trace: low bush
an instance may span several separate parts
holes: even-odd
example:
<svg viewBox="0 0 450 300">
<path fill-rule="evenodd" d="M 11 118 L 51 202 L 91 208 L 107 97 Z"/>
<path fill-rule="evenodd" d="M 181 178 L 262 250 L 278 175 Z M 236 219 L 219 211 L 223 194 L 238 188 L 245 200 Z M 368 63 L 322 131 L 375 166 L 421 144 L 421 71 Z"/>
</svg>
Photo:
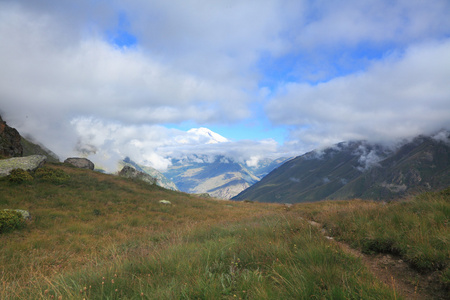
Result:
<svg viewBox="0 0 450 300">
<path fill-rule="evenodd" d="M 59 184 L 63 183 L 69 180 L 70 176 L 62 170 L 60 169 L 45 168 L 44 166 L 44 168 L 40 168 L 35 171 L 35 178 L 40 179 L 40 180 L 54 183 Z"/>
<path fill-rule="evenodd" d="M 9 210 L 1 210 L 0 213 L 0 233 L 8 232 L 18 228 L 21 228 L 24 224 L 24 218 L 23 218 L 21 213 L 17 211 Z"/>
<path fill-rule="evenodd" d="M 21 169 L 13 169 L 10 173 L 9 178 L 9 182 L 17 184 L 19 184 L 27 182 L 31 182 L 33 179 L 33 178 L 28 171 Z"/>
</svg>

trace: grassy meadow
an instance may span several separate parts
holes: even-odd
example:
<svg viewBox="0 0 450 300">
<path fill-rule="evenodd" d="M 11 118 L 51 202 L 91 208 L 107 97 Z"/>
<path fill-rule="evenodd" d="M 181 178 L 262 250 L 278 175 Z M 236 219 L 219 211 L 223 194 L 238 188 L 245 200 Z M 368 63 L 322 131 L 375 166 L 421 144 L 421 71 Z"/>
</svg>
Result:
<svg viewBox="0 0 450 300">
<path fill-rule="evenodd" d="M 343 251 L 340 247 L 326 239 L 318 228 L 310 225 L 304 218 L 313 219 L 324 224 L 333 235 L 367 252 L 392 251 L 401 254 L 413 265 L 424 272 L 440 271 L 443 284 L 448 283 L 449 252 L 449 207 L 448 194 L 426 194 L 407 202 L 386 204 L 358 201 L 348 202 L 324 202 L 287 207 L 283 205 L 212 200 L 163 189 L 157 186 L 105 174 L 73 168 L 63 164 L 47 164 L 47 171 L 31 180 L 21 183 L 10 182 L 7 177 L 0 178 L 0 209 L 13 208 L 29 210 L 33 218 L 22 229 L 0 234 L 0 299 L 401 299 L 396 290 L 378 281 L 359 259 Z M 162 199 L 170 201 L 171 205 L 159 204 Z"/>
</svg>

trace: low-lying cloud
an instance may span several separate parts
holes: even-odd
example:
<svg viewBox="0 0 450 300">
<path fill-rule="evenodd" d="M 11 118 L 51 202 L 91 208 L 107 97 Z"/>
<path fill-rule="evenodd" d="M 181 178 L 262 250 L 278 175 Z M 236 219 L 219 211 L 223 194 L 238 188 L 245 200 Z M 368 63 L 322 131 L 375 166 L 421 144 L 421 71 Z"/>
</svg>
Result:
<svg viewBox="0 0 450 300">
<path fill-rule="evenodd" d="M 218 156 L 225 156 L 241 163 L 257 163 L 254 158 L 277 157 L 282 154 L 278 152 L 277 143 L 272 140 L 252 141 L 248 140 L 234 141 L 228 141 L 223 138 L 218 142 L 200 134 L 198 130 L 183 131 L 156 125 L 128 125 L 106 122 L 91 118 L 78 118 L 71 121 L 79 137 L 78 144 L 78 152 L 83 154 L 97 163 L 99 167 L 104 168 L 110 172 L 114 172 L 118 167 L 117 163 L 125 157 L 129 157 L 138 163 L 155 168 L 159 170 L 164 170 L 171 165 L 171 159 L 181 159 L 190 157 L 194 155 L 203 159 L 214 159 Z"/>
</svg>

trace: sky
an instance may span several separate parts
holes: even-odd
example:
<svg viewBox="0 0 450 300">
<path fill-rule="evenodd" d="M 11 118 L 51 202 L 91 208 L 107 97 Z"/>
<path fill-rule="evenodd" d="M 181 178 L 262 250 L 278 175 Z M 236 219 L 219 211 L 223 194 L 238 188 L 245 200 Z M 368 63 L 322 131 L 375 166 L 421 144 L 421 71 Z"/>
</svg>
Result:
<svg viewBox="0 0 450 300">
<path fill-rule="evenodd" d="M 335 0 L 331 1 L 291 0 L 170 0 L 58 0 L 0 0 L 0 113 L 9 125 L 51 149 L 63 160 L 67 157 L 84 155 L 111 172 L 119 159 L 128 156 L 140 163 L 162 170 L 170 166 L 170 158 L 191 154 L 228 155 L 247 163 L 266 157 L 294 156 L 343 141 L 362 139 L 377 142 L 388 142 L 450 128 L 450 0 Z M 207 128 L 225 138 L 214 143 L 202 132 L 191 128 Z"/>
</svg>

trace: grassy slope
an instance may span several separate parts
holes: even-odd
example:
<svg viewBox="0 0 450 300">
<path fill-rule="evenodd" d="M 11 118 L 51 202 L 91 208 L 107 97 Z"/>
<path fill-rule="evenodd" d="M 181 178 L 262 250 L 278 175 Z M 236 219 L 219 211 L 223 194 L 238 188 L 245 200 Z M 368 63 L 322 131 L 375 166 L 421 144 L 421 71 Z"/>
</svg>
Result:
<svg viewBox="0 0 450 300">
<path fill-rule="evenodd" d="M 317 228 L 311 226 L 298 216 L 314 211 L 302 211 L 302 205 L 294 206 L 290 211 L 281 205 L 207 200 L 121 178 L 57 164 L 49 167 L 63 170 L 71 176 L 66 183 L 55 183 L 36 180 L 28 184 L 12 185 L 5 179 L 0 179 L 0 208 L 20 208 L 29 210 L 34 218 L 26 228 L 0 236 L 0 299 L 84 299 L 240 299 L 320 299 L 324 298 L 395 299 L 398 295 L 375 279 L 359 260 L 343 252 L 324 238 Z M 159 204 L 161 198 L 173 202 L 170 206 Z"/>
<path fill-rule="evenodd" d="M 443 287 L 450 291 L 450 188 L 437 192 L 424 193 L 406 201 L 385 203 L 358 200 L 346 201 L 326 201 L 313 204 L 308 204 L 295 206 L 295 211 L 309 219 L 322 223 L 329 232 L 340 240 L 349 243 L 352 247 L 360 249 L 365 253 L 388 253 L 398 255 L 417 271 L 424 273 L 437 273 L 439 280 Z"/>
</svg>

